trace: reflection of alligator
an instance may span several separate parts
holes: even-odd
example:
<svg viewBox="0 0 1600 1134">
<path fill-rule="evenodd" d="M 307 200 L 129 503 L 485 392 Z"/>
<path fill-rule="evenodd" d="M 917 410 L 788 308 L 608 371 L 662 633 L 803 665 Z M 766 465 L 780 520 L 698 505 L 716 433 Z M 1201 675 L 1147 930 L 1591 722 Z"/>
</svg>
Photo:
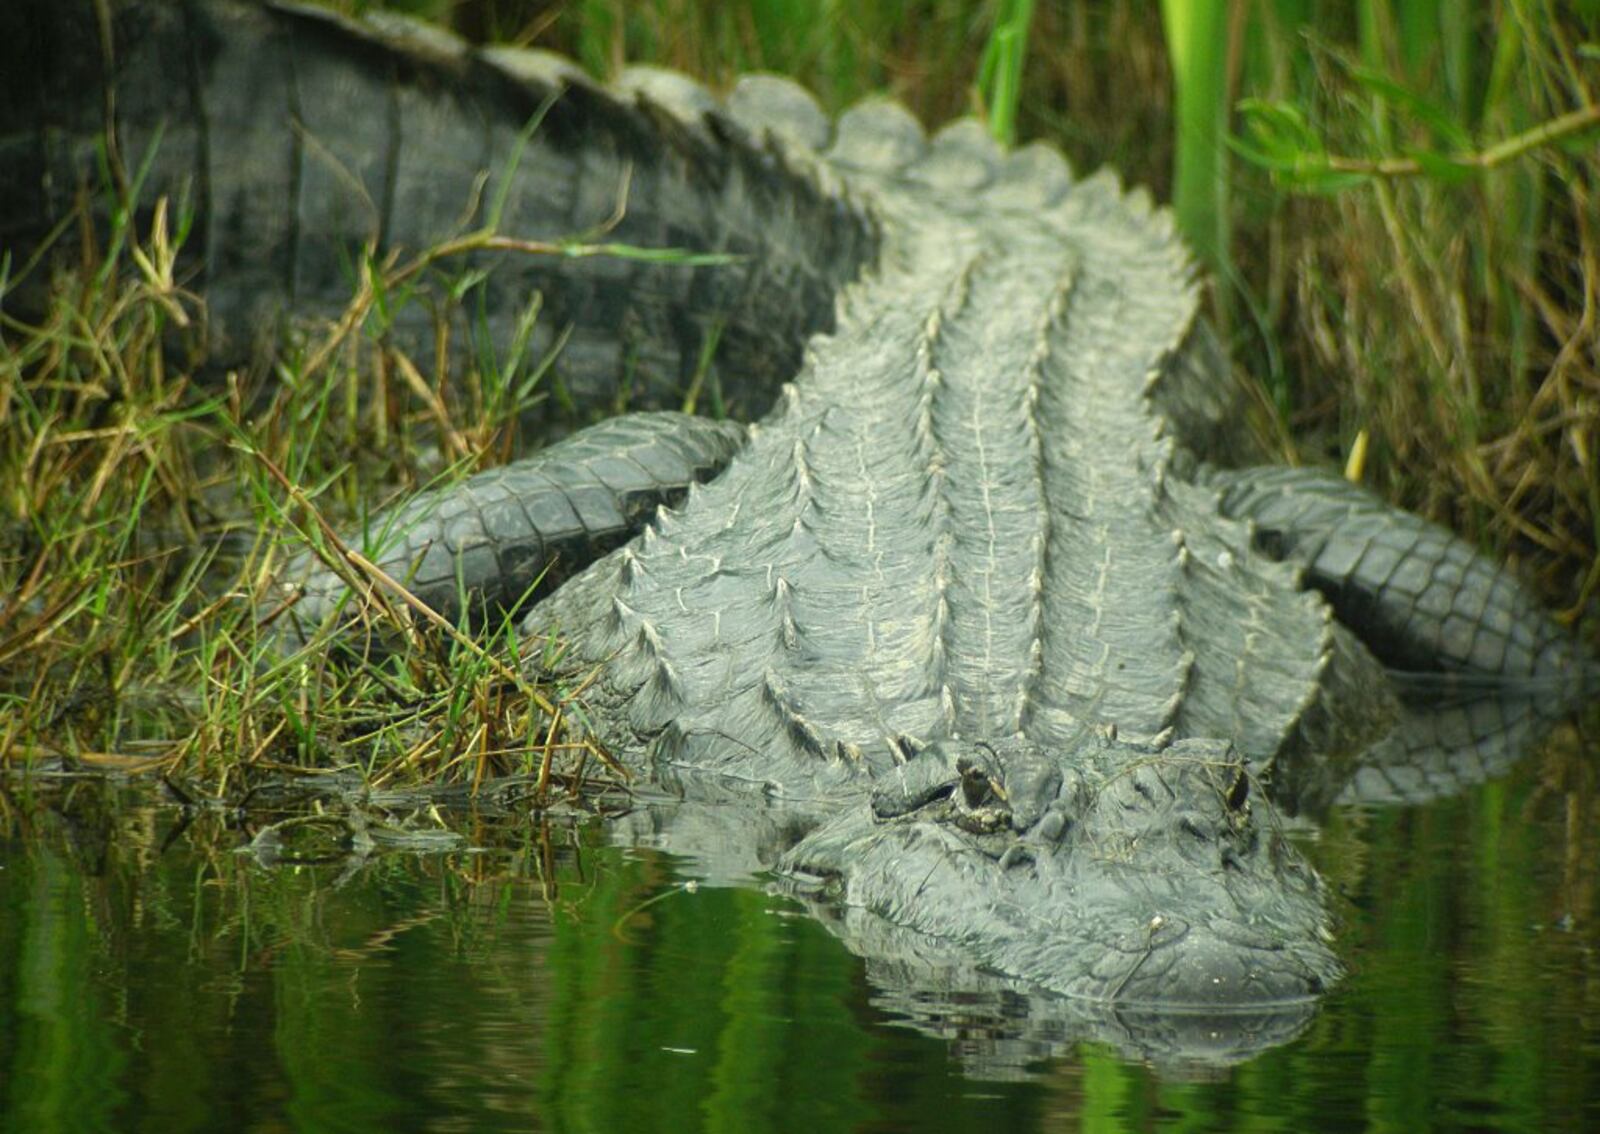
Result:
<svg viewBox="0 0 1600 1134">
<path fill-rule="evenodd" d="M 1128 1043 L 1155 1017 L 1178 1048 L 1196 1039 L 1238 1052 L 1289 1034 L 1337 974 L 1316 877 L 1279 834 L 1259 784 L 1284 811 L 1325 806 L 1397 717 L 1396 696 L 1378 659 L 1565 687 L 1584 659 L 1509 577 L 1454 538 L 1325 474 L 1286 470 L 1219 471 L 1250 452 L 1237 387 L 1196 312 L 1196 285 L 1168 216 L 1103 174 L 1076 181 L 1051 149 L 1000 155 L 971 121 L 929 139 L 892 103 L 865 103 L 832 124 L 790 83 L 750 78 L 722 104 L 682 77 L 643 68 L 603 91 L 546 55 L 467 48 L 442 34 L 390 23 L 364 29 L 289 7 L 122 5 L 114 18 L 110 96 L 85 103 L 70 90 L 102 90 L 68 17 L 24 2 L 0 94 L 31 117 L 0 125 L 0 225 L 35 233 L 82 175 L 104 107 L 114 107 L 125 162 L 166 125 L 145 192 L 189 189 L 200 207 L 198 243 L 222 355 L 287 309 L 326 309 L 344 285 L 337 265 L 350 241 L 414 248 L 445 236 L 506 188 L 502 230 L 541 240 L 611 222 L 610 240 L 742 253 L 720 268 L 480 257 L 490 275 L 480 316 L 503 347 L 536 287 L 567 338 L 561 368 L 576 396 L 606 397 L 624 371 L 646 401 L 693 378 L 713 339 L 729 399 L 752 405 L 797 371 L 764 421 L 749 431 L 662 415 L 605 423 L 530 460 L 413 504 L 386 559 L 438 607 L 452 611 L 462 586 L 498 607 L 526 591 L 543 566 L 622 543 L 533 607 L 528 632 L 565 634 L 570 664 L 599 671 L 588 696 L 605 743 L 690 803 L 667 844 L 724 858 L 731 838 L 799 893 L 851 911 L 847 939 L 903 972 L 990 972 L 1087 1002 L 1084 1027 L 1112 1012 Z M 316 577 L 300 612 L 325 610 L 335 584 Z"/>
</svg>

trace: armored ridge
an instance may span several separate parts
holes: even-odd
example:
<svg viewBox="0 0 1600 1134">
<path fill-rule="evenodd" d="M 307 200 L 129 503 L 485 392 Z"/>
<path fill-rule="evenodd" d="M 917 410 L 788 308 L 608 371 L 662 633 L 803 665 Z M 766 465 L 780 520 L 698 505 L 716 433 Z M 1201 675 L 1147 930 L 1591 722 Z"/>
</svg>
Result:
<svg viewBox="0 0 1600 1134">
<path fill-rule="evenodd" d="M 733 269 L 492 261 L 492 312 L 517 313 L 534 285 L 575 329 L 565 351 L 574 385 L 603 393 L 638 358 L 671 388 L 713 323 L 731 328 L 722 365 L 748 406 L 780 375 L 794 378 L 741 446 L 737 428 L 619 423 L 410 507 L 391 565 L 434 586 L 428 598 L 449 612 L 461 592 L 508 606 L 557 551 L 562 565 L 641 530 L 532 608 L 524 632 L 564 636 L 572 666 L 593 671 L 592 716 L 612 751 L 685 799 L 662 838 L 675 849 L 779 871 L 788 889 L 846 915 L 848 941 L 908 969 L 991 973 L 1072 998 L 1068 1029 L 1151 1046 L 1129 1011 L 1204 1020 L 1163 1057 L 1204 1056 L 1187 1045 L 1236 1036 L 1229 1058 L 1293 1032 L 1338 973 L 1315 875 L 1278 833 L 1276 811 L 1325 807 L 1401 709 L 1374 653 L 1555 686 L 1588 663 L 1510 578 L 1444 531 L 1389 510 L 1326 474 L 1230 469 L 1247 452 L 1238 389 L 1197 312 L 1193 273 L 1168 216 L 1103 173 L 1081 181 L 1046 147 L 1002 156 L 970 121 L 927 139 L 901 108 L 870 102 L 831 122 L 792 84 L 751 78 L 723 102 L 678 76 L 642 69 L 606 91 L 545 56 L 468 47 L 406 25 L 358 26 L 285 5 L 120 6 L 109 70 L 79 84 L 111 91 L 125 154 L 164 117 L 181 145 L 152 168 L 152 187 L 191 186 L 201 205 L 205 283 L 225 328 L 255 328 L 285 309 L 334 303 L 327 240 L 407 247 L 444 236 L 474 186 L 506 176 L 504 228 L 548 240 L 617 214 L 617 240 L 749 254 Z M 103 121 L 50 85 L 41 62 L 39 87 L 77 108 L 0 124 L 1 211 L 11 232 L 34 233 L 62 207 L 52 190 L 78 176 Z M 34 41 L 64 43 L 66 23 L 23 4 Z M 182 59 L 189 85 L 170 99 L 152 69 Z M 354 91 L 374 113 L 326 114 Z M 308 586 L 331 607 L 336 583 L 313 577 Z M 642 504 L 682 500 L 651 520 Z"/>
<path fill-rule="evenodd" d="M 813 342 L 794 388 L 727 471 L 633 545 L 535 613 L 538 628 L 559 624 L 585 660 L 611 659 L 635 730 L 687 761 L 781 784 L 892 762 L 904 739 L 1027 737 L 1059 745 L 1086 723 L 1113 723 L 1123 735 L 1157 742 L 1184 736 L 1229 738 L 1277 769 L 1287 799 L 1307 797 L 1331 760 L 1369 740 L 1382 676 L 1288 568 L 1252 553 L 1249 532 L 1219 516 L 1215 496 L 1180 475 L 1197 461 L 1155 398 L 1171 374 L 1195 375 L 1203 347 L 1185 255 L 1161 215 L 1129 209 L 1107 179 L 1013 211 L 977 191 L 858 178 L 884 216 L 884 265 L 846 290 L 836 332 Z M 726 745 L 730 730 L 749 746 Z"/>
</svg>

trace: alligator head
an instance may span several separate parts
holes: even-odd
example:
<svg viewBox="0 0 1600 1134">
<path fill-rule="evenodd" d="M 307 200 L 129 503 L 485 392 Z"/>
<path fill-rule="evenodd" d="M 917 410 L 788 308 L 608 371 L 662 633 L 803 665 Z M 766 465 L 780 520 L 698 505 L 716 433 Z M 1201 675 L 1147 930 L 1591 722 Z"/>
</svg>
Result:
<svg viewBox="0 0 1600 1134">
<path fill-rule="evenodd" d="M 992 742 L 943 741 L 930 745 L 878 786 L 868 806 L 852 808 L 811 833 L 788 853 L 780 867 L 800 892 L 864 911 L 967 956 L 972 964 L 1052 992 L 1140 1011 L 1216 1014 L 1306 1010 L 1342 970 L 1330 950 L 1320 880 L 1273 826 L 1252 814 L 1251 781 L 1237 752 L 1226 741 L 1180 741 L 1158 749 L 1090 733 L 1070 753 L 1050 752 L 1023 738 Z"/>
</svg>

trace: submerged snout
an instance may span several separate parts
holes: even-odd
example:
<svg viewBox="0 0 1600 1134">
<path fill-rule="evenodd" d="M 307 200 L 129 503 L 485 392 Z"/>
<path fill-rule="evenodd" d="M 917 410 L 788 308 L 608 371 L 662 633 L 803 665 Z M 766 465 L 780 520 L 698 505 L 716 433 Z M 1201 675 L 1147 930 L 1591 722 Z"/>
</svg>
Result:
<svg viewBox="0 0 1600 1134">
<path fill-rule="evenodd" d="M 1238 756 L 1224 742 L 1180 742 L 1159 750 L 1100 738 L 1067 756 L 1051 755 L 1022 740 L 959 751 L 948 743 L 925 755 L 932 762 L 879 791 L 871 808 L 857 808 L 808 836 L 787 857 L 783 866 L 843 903 L 970 955 L 974 964 L 1067 996 L 1159 1011 L 1259 1011 L 1315 1001 L 1342 973 L 1330 947 L 1320 881 L 1292 847 L 1253 814 L 1247 778 Z"/>
<path fill-rule="evenodd" d="M 1124 933 L 1102 935 L 1098 948 L 1085 948 L 1074 959 L 1058 956 L 1042 966 L 1057 976 L 1045 978 L 1047 984 L 1066 995 L 1131 1007 L 1165 1011 L 1247 1011 L 1302 1006 L 1319 998 L 1342 971 L 1324 942 L 1315 937 L 1296 939 L 1240 933 L 1238 926 L 1200 923 L 1185 914 L 1153 914 L 1143 926 L 1133 925 Z M 1077 974 L 1057 983 L 1060 974 Z"/>
</svg>

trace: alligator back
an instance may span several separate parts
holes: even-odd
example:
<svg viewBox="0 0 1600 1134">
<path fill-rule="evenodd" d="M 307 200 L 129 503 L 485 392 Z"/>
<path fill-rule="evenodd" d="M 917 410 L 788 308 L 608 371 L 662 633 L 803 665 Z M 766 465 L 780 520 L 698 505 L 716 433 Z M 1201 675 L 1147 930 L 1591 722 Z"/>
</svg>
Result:
<svg viewBox="0 0 1600 1134">
<path fill-rule="evenodd" d="M 1255 553 L 1246 527 L 1218 514 L 1216 491 L 1192 480 L 1199 458 L 1225 457 L 1240 435 L 1236 389 L 1201 318 L 1193 266 L 1169 215 L 1104 172 L 1078 181 L 1050 149 L 1001 155 L 976 123 L 960 122 L 888 162 L 829 160 L 882 220 L 880 258 L 843 291 L 835 330 L 814 337 L 786 397 L 718 478 L 533 611 L 528 630 L 566 635 L 574 664 L 603 671 L 592 691 L 616 751 L 645 748 L 664 779 L 689 769 L 793 792 L 829 791 L 882 773 L 931 740 L 1024 738 L 1054 752 L 1072 752 L 1085 727 L 1101 725 L 1159 746 L 1179 737 L 1224 737 L 1256 756 L 1283 799 L 1315 806 L 1342 782 L 1342 762 L 1382 730 L 1390 703 L 1378 665 L 1300 584 L 1297 570 Z M 847 114 L 838 133 L 893 134 L 880 105 Z"/>
<path fill-rule="evenodd" d="M 500 251 L 458 257 L 440 266 L 453 274 L 486 273 L 485 285 L 453 317 L 457 344 L 476 326 L 501 351 L 511 349 L 533 296 L 545 303 L 528 351 L 538 356 L 563 339 L 557 370 L 578 402 L 612 401 L 625 382 L 635 405 L 673 404 L 712 352 L 735 405 L 759 412 L 795 367 L 806 335 L 831 325 L 834 293 L 875 253 L 870 217 L 727 116 L 690 125 L 691 105 L 665 110 L 672 99 L 710 100 L 686 81 L 641 72 L 631 88 L 601 89 L 564 60 L 538 52 L 472 48 L 448 35 L 399 19 L 350 22 L 318 9 L 280 4 L 117 3 L 103 28 L 89 0 L 11 0 L 0 13 L 0 247 L 24 253 L 82 201 L 102 219 L 115 192 L 132 193 L 141 218 L 164 196 L 194 219 L 184 250 L 187 282 L 207 297 L 210 362 L 235 365 L 278 343 L 288 316 L 330 319 L 351 300 L 363 249 L 406 257 L 493 222 L 499 234 L 533 242 L 577 239 L 732 256 L 733 263 L 694 267 L 607 256 L 579 258 Z M 392 335 L 431 359 L 435 317 L 424 305 L 403 307 Z"/>
<path fill-rule="evenodd" d="M 212 307 L 223 358 L 289 309 L 329 313 L 349 294 L 351 248 L 407 253 L 485 224 L 527 241 L 600 231 L 619 244 L 737 254 L 737 263 L 709 267 L 485 252 L 469 263 L 487 276 L 479 314 L 495 342 L 510 343 L 531 293 L 544 293 L 570 385 L 595 401 L 643 380 L 642 404 L 670 400 L 718 341 L 720 365 L 747 410 L 761 409 L 784 376 L 795 381 L 726 472 L 638 541 L 566 585 L 535 613 L 532 629 L 569 632 L 576 657 L 603 666 L 625 746 L 783 782 L 889 764 L 923 740 L 1015 736 L 1061 748 L 1096 723 L 1158 744 L 1181 736 L 1231 739 L 1303 793 L 1329 795 L 1338 778 L 1319 771 L 1381 732 L 1394 700 L 1379 667 L 1290 563 L 1273 562 L 1200 468 L 1249 455 L 1240 390 L 1201 319 L 1191 263 L 1168 215 L 1106 173 L 1078 180 L 1052 149 L 1000 154 L 977 122 L 957 122 L 929 140 L 902 108 L 873 101 L 832 121 L 795 85 L 754 76 L 721 101 L 683 77 L 642 68 L 605 90 L 545 54 L 470 47 L 412 24 L 358 24 L 284 4 L 118 4 L 106 29 L 79 11 L 29 0 L 6 10 L 6 109 L 0 113 L 0 234 L 9 246 L 42 233 L 94 179 L 99 139 L 111 139 L 114 171 L 148 167 L 137 201 L 177 194 L 194 208 L 193 267 Z"/>
</svg>

